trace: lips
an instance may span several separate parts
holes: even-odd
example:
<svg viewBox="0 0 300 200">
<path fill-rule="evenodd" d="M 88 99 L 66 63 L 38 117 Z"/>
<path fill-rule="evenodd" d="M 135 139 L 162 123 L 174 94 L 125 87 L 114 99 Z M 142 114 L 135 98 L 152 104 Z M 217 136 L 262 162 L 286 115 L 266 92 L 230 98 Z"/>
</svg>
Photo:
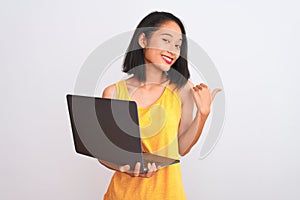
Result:
<svg viewBox="0 0 300 200">
<path fill-rule="evenodd" d="M 171 64 L 173 60 L 173 58 L 163 55 L 162 56 L 163 60 L 168 64 Z"/>
</svg>

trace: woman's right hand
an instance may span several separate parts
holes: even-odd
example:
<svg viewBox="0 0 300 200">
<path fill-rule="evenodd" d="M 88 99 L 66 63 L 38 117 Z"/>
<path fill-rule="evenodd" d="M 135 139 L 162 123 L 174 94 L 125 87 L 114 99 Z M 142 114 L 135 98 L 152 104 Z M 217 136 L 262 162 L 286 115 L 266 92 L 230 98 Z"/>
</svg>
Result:
<svg viewBox="0 0 300 200">
<path fill-rule="evenodd" d="M 119 167 L 119 171 L 123 172 L 135 177 L 140 177 L 149 178 L 153 176 L 161 167 L 160 166 L 156 166 L 155 163 L 148 163 L 147 168 L 148 166 L 148 170 L 147 173 L 143 174 L 140 174 L 141 163 L 139 162 L 137 162 L 133 171 L 134 172 L 130 171 L 130 165 L 126 165 L 122 166 Z"/>
</svg>

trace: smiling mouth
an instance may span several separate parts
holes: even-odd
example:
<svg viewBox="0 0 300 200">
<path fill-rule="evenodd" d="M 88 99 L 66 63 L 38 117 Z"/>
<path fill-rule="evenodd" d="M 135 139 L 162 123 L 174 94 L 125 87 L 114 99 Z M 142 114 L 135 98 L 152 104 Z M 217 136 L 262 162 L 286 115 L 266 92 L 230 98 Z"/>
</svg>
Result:
<svg viewBox="0 0 300 200">
<path fill-rule="evenodd" d="M 163 60 L 168 64 L 171 64 L 173 60 L 174 59 L 167 56 L 163 55 L 162 56 Z"/>
</svg>

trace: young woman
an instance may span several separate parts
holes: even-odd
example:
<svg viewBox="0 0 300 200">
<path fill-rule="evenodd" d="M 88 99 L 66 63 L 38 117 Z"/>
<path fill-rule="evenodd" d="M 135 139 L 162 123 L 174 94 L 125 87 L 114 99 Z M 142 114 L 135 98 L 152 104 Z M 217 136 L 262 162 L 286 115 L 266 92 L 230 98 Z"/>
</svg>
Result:
<svg viewBox="0 0 300 200">
<path fill-rule="evenodd" d="M 126 53 L 123 65 L 123 72 L 134 75 L 126 80 L 120 81 L 104 89 L 103 94 L 103 98 L 114 98 L 128 100 L 133 100 L 137 102 L 142 141 L 142 147 L 144 152 L 149 152 L 176 159 L 188 153 L 194 144 L 198 141 L 207 118 L 210 112 L 210 107 L 214 97 L 221 89 L 216 89 L 211 93 L 207 85 L 202 83 L 195 86 L 188 80 L 190 75 L 189 73 L 187 59 L 187 40 L 185 34 L 185 29 L 181 21 L 172 14 L 164 12 L 153 12 L 148 15 L 140 22 L 135 31 Z M 148 170 L 147 174 L 139 174 L 140 168 L 140 163 L 136 163 L 135 169 L 130 170 L 130 165 L 119 166 L 113 176 L 106 193 L 103 199 L 110 200 L 144 200 L 151 199 L 167 200 L 186 199 L 183 187 L 181 171 L 179 163 L 161 168 L 153 163 L 148 163 Z M 103 161 L 99 161 L 105 166 L 112 169 L 116 169 L 116 167 Z M 195 118 L 193 119 L 194 102 L 196 104 L 197 110 Z"/>
</svg>

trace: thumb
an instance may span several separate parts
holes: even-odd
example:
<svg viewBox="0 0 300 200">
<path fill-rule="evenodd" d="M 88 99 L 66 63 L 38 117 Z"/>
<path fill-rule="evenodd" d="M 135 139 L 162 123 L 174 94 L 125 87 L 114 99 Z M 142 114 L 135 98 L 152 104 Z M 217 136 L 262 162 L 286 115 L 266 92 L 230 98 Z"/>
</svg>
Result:
<svg viewBox="0 0 300 200">
<path fill-rule="evenodd" d="M 218 92 L 222 91 L 222 89 L 220 88 L 216 88 L 216 90 L 215 88 L 211 94 L 212 100 L 213 101 L 215 97 Z"/>
</svg>

